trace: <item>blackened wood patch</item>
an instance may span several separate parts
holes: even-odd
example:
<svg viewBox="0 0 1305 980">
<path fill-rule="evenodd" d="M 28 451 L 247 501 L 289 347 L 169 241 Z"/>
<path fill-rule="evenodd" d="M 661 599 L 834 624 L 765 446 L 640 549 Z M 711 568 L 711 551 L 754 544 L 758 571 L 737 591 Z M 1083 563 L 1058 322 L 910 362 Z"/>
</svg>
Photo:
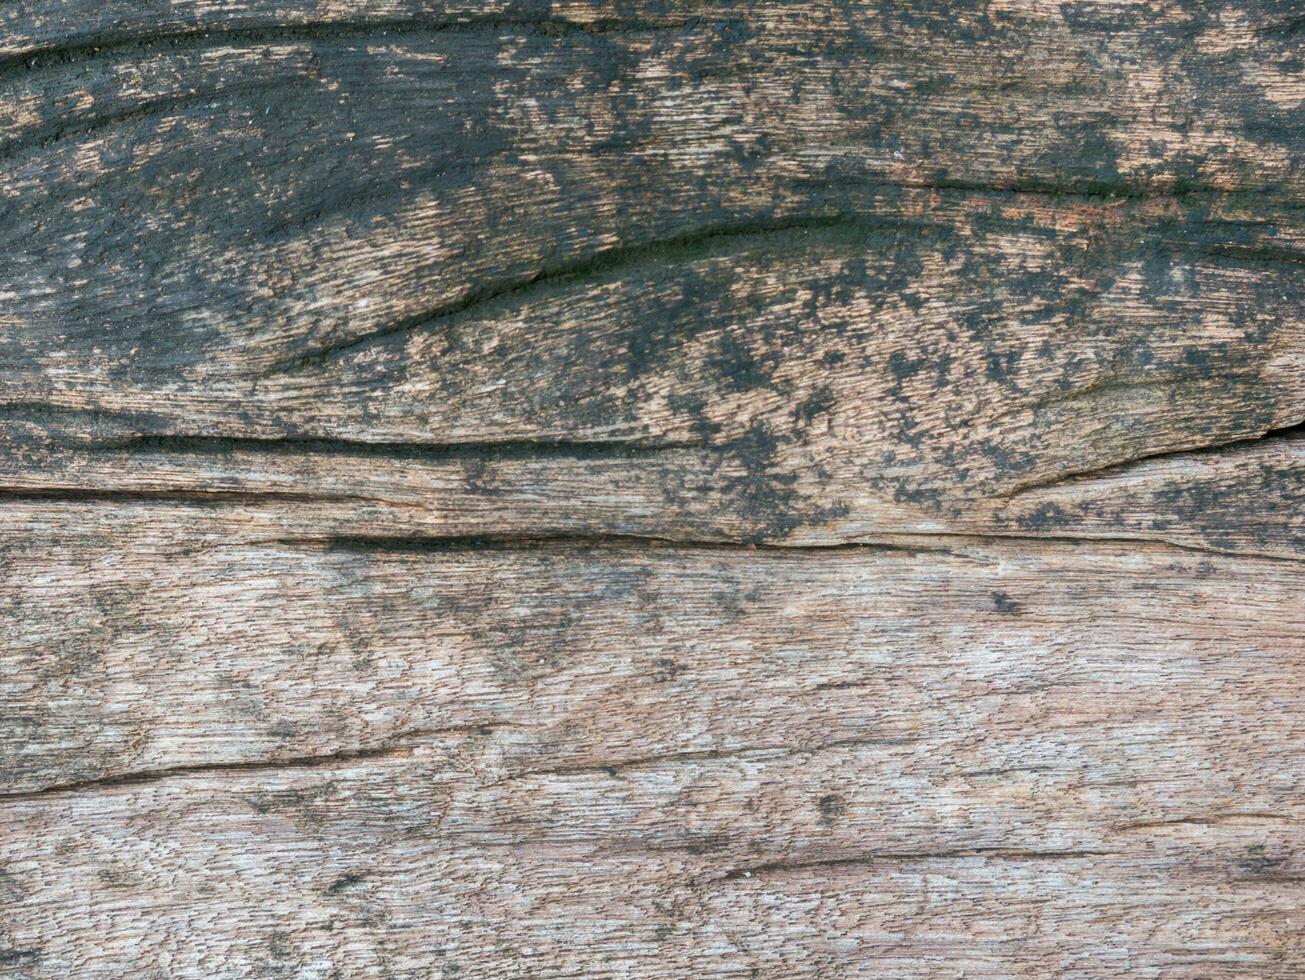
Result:
<svg viewBox="0 0 1305 980">
<path fill-rule="evenodd" d="M 903 0 L 726 3 L 709 0 L 38 0 L 0 5 L 0 976 L 20 977 L 1257 976 L 1305 974 L 1305 758 L 1305 9 L 1295 0 Z"/>
</svg>

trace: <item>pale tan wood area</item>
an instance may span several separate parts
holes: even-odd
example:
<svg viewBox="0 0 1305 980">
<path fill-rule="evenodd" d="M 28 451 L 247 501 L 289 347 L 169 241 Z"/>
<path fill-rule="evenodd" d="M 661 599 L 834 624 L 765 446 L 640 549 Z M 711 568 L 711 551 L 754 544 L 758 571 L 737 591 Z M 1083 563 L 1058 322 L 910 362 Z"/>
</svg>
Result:
<svg viewBox="0 0 1305 980">
<path fill-rule="evenodd" d="M 1294 0 L 724 3 L 714 0 L 41 0 L 0 5 L 0 978 L 907 977 L 1297 977 L 1305 974 L 1305 40 L 1305 13 Z"/>
<path fill-rule="evenodd" d="M 437 954 L 471 974 L 696 973 L 753 969 L 925 975 L 1116 969 L 1206 975 L 1241 969 L 1286 976 L 1299 970 L 1300 786 L 1305 723 L 1295 711 L 1305 652 L 1305 571 L 1296 563 L 1210 556 L 1164 547 L 943 538 L 929 543 L 819 551 L 557 544 L 499 550 L 348 548 L 298 544 L 214 545 L 187 555 L 122 534 L 130 552 L 27 533 L 6 587 L 29 612 L 5 655 L 12 716 L 26 721 L 5 749 L 4 882 L 24 915 L 8 934 L 47 973 L 81 967 L 113 976 L 138 961 L 194 974 L 253 971 L 423 974 Z"/>
</svg>

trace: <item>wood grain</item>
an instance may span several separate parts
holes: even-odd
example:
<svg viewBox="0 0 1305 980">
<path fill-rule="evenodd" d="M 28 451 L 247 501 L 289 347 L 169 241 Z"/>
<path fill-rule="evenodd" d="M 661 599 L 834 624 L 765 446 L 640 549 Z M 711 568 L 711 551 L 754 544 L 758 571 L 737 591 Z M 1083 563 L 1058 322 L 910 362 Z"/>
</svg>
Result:
<svg viewBox="0 0 1305 980">
<path fill-rule="evenodd" d="M 11 977 L 1295 977 L 1301 975 L 1305 588 L 1305 17 L 1297 0 L 1071 0 L 723 2 L 712 0 L 44 0 L 0 4 L 0 976 Z"/>
<path fill-rule="evenodd" d="M 11 644 L 4 675 L 15 680 L 8 715 L 31 722 L 5 750 L 6 770 L 21 775 L 4 810 L 8 885 L 34 915 L 8 937 L 48 974 L 96 950 L 87 967 L 111 976 L 132 964 L 200 972 L 251 969 L 261 957 L 283 972 L 422 975 L 436 944 L 469 972 L 696 974 L 711 965 L 784 971 L 790 966 L 918 974 L 1161 968 L 1195 976 L 1234 962 L 1269 976 L 1299 970 L 1300 745 L 1299 684 L 1305 645 L 1300 564 L 1212 557 L 1163 547 L 951 540 L 927 548 L 852 548 L 823 552 L 547 545 L 528 550 L 236 546 L 157 556 L 36 543 L 10 586 L 39 649 Z M 199 945 L 169 948 L 203 922 Z"/>
<path fill-rule="evenodd" d="M 807 526 L 953 522 L 972 502 L 1146 456 L 1257 437 L 1305 419 L 1302 361 L 1301 78 L 1291 9 L 1026 5 L 941 11 L 873 5 L 518 5 L 475 11 L 435 4 L 276 4 L 68 4 L 10 17 L 8 167 L 0 185 L 5 242 L 16 258 L 0 280 L 5 431 L 25 482 L 105 490 L 129 483 L 201 490 L 288 480 L 314 491 L 300 448 L 434 453 L 512 448 L 541 462 L 587 450 L 591 493 L 616 496 L 608 453 L 643 451 L 664 511 L 732 487 L 733 536 L 780 540 Z M 228 438 L 247 458 L 226 480 L 189 457 Z"/>
</svg>

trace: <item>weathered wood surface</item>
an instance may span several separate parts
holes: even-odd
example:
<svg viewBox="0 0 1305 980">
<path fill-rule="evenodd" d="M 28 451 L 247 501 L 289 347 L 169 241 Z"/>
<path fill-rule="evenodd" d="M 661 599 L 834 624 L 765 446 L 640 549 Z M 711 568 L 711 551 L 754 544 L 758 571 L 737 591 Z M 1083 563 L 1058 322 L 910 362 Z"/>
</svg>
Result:
<svg viewBox="0 0 1305 980">
<path fill-rule="evenodd" d="M 50 0 L 0 5 L 0 975 L 20 977 L 847 976 L 1298 976 L 1305 972 L 1302 829 L 1305 621 L 1305 11 L 1296 0 L 713 3 L 370 0 Z"/>
<path fill-rule="evenodd" d="M 368 496 L 370 470 L 400 470 L 413 511 L 455 509 L 497 532 L 504 515 L 527 524 L 582 520 L 574 496 L 624 499 L 633 473 L 646 500 L 594 522 L 672 536 L 849 538 L 909 522 L 962 530 L 988 523 L 973 502 L 1141 457 L 1254 437 L 1305 420 L 1301 266 L 1305 248 L 1300 12 L 1291 4 L 1145 6 L 1124 4 L 907 5 L 517 4 L 479 9 L 433 4 L 289 4 L 280 1 L 232 5 L 68 2 L 7 11 L 0 229 L 10 262 L 0 275 L 4 472 L 17 486 L 167 492 L 243 489 Z M 430 455 L 459 457 L 463 465 L 407 466 Z M 531 503 L 476 505 L 500 490 Z M 363 449 L 403 466 L 358 462 Z"/>
<path fill-rule="evenodd" d="M 7 940 L 33 972 L 126 971 L 133 963 L 203 975 L 232 972 L 427 974 L 439 961 L 471 973 L 691 975 L 722 971 L 938 974 L 1099 971 L 1291 975 L 1300 971 L 1301 794 L 1305 718 L 1296 711 L 1305 656 L 1305 568 L 1295 562 L 1236 559 L 1152 546 L 937 539 L 930 547 L 764 550 L 548 545 L 532 550 L 342 548 L 279 544 L 218 546 L 187 555 L 141 542 L 122 516 L 122 549 L 25 535 L 6 587 L 26 612 L 5 660 L 19 739 L 4 749 L 12 790 L 0 815 L 7 888 L 28 914 L 10 923 Z"/>
</svg>

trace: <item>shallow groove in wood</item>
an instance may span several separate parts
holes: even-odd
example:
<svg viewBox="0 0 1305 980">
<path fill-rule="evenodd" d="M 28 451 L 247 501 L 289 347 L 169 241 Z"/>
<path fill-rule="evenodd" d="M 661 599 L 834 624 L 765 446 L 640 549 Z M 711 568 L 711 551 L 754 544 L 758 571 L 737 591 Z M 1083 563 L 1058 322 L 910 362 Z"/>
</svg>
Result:
<svg viewBox="0 0 1305 980">
<path fill-rule="evenodd" d="M 733 869 L 720 876 L 719 881 L 728 881 L 818 869 L 838 869 L 864 867 L 880 862 L 894 863 L 920 861 L 943 861 L 976 858 L 1020 861 L 1065 860 L 1084 860 L 1112 855 L 1110 851 L 1090 850 L 1040 851 L 996 848 L 972 848 L 932 852 L 875 853 L 810 861 L 780 861 Z"/>
<path fill-rule="evenodd" d="M 279 88 L 297 84 L 296 78 L 255 80 L 247 83 L 229 84 L 215 90 L 147 100 L 144 104 L 125 110 L 87 118 L 77 122 L 58 120 L 34 128 L 20 137 L 0 144 L 0 161 L 12 160 L 26 153 L 48 149 L 62 140 L 88 135 L 107 128 L 132 123 L 171 112 L 180 112 L 200 106 L 210 107 L 229 98 L 254 93 L 273 93 Z"/>
<path fill-rule="evenodd" d="M 353 749 L 318 755 L 269 759 L 235 763 L 203 763 L 173 766 L 161 769 L 135 771 L 97 779 L 80 780 L 51 785 L 32 792 L 0 793 L 0 806 L 58 796 L 146 785 L 164 780 L 206 773 L 230 773 L 308 769 L 389 758 L 411 748 L 413 740 L 426 736 L 458 735 L 470 732 L 484 733 L 486 725 L 442 731 L 433 730 L 407 733 L 381 746 Z"/>
<path fill-rule="evenodd" d="M 834 231 L 863 238 L 867 234 L 909 230 L 919 233 L 944 233 L 942 226 L 843 213 L 807 215 L 782 220 L 762 221 L 690 229 L 662 239 L 603 250 L 554 265 L 545 265 L 528 274 L 508 282 L 482 284 L 452 303 L 431 311 L 423 311 L 355 338 L 303 353 L 288 361 L 272 366 L 271 372 L 289 372 L 314 366 L 392 337 L 426 329 L 446 319 L 462 315 L 473 317 L 483 308 L 512 301 L 525 302 L 536 291 L 550 289 L 561 283 L 579 285 L 588 277 L 615 273 L 648 262 L 664 264 L 711 256 L 728 255 L 732 250 L 768 241 L 773 236 L 794 241 L 805 232 Z"/>
<path fill-rule="evenodd" d="M 1247 438 L 1241 437 L 1208 445 L 1136 456 L 1123 463 L 1068 472 L 1016 485 L 1002 496 L 1008 499 L 1033 491 L 1073 485 L 1104 477 L 1123 475 L 1143 464 L 1169 458 L 1196 458 L 1233 450 L 1268 440 L 1295 440 L 1305 437 L 1305 419 L 1285 426 L 1267 429 L 1259 435 Z M 1150 387 L 1150 382 L 1126 387 Z"/>
</svg>

